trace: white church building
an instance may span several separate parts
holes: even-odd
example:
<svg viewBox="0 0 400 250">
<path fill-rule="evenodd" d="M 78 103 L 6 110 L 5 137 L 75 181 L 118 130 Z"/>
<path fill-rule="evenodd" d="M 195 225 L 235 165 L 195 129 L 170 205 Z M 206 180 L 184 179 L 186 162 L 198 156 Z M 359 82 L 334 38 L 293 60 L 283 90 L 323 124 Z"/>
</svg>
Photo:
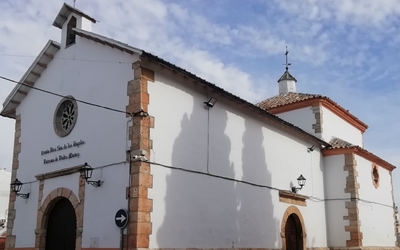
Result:
<svg viewBox="0 0 400 250">
<path fill-rule="evenodd" d="M 279 95 L 254 105 L 179 67 L 145 51 L 92 32 L 90 27 L 97 22 L 94 18 L 64 3 L 53 24 L 60 29 L 60 42 L 49 40 L 3 104 L 1 115 L 16 120 L 11 181 L 13 188 L 9 198 L 6 249 L 69 249 L 230 249 L 397 249 L 392 174 L 396 167 L 363 148 L 363 134 L 368 126 L 325 95 L 296 93 L 296 80 L 287 69 L 279 80 Z"/>
</svg>

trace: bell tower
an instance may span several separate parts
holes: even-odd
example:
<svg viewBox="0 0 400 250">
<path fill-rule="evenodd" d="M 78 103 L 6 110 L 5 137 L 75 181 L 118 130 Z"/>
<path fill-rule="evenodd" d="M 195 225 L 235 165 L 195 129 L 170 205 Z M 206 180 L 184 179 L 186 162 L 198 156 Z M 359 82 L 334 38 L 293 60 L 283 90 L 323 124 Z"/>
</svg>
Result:
<svg viewBox="0 0 400 250">
<path fill-rule="evenodd" d="M 97 21 L 92 17 L 73 7 L 65 3 L 64 3 L 53 23 L 53 27 L 54 26 L 62 30 L 61 41 L 61 47 L 67 47 L 75 43 L 76 36 L 74 30 L 74 28 L 89 31 L 91 31 L 92 25 L 94 23 Z"/>
<path fill-rule="evenodd" d="M 290 92 L 296 92 L 296 84 L 297 80 L 289 73 L 289 66 L 292 64 L 288 62 L 288 56 L 289 50 L 288 52 L 287 47 L 286 45 L 285 59 L 286 57 L 285 69 L 286 69 L 284 73 L 279 79 L 278 81 L 279 85 L 279 94 L 286 94 Z"/>
</svg>

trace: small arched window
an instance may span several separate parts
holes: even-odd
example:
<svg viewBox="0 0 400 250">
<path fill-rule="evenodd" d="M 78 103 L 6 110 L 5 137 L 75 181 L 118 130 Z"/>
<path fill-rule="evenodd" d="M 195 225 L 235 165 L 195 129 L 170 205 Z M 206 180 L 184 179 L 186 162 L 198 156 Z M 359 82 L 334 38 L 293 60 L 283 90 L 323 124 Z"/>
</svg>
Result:
<svg viewBox="0 0 400 250">
<path fill-rule="evenodd" d="M 68 21 L 67 29 L 66 46 L 68 46 L 75 43 L 76 36 L 74 30 L 73 32 L 73 28 L 76 28 L 76 24 L 77 20 L 76 18 L 72 16 L 69 22 Z"/>
<path fill-rule="evenodd" d="M 378 166 L 374 164 L 372 166 L 372 171 L 371 175 L 373 182 L 374 187 L 377 188 L 379 187 L 379 183 L 380 179 L 379 177 Z"/>
</svg>

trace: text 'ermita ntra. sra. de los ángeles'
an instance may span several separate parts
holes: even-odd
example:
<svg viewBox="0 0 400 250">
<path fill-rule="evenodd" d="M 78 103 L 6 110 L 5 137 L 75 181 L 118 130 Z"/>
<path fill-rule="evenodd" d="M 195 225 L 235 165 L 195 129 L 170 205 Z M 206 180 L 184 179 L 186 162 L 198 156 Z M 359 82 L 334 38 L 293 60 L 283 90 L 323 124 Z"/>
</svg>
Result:
<svg viewBox="0 0 400 250">
<path fill-rule="evenodd" d="M 82 145 L 85 144 L 85 140 L 78 140 L 80 141 L 75 141 L 61 145 L 58 145 L 54 147 L 50 147 L 49 149 L 42 150 L 41 153 L 42 156 L 45 155 L 56 152 L 72 148 L 78 148 Z M 43 159 L 43 164 L 47 164 L 60 161 L 74 158 L 78 158 L 80 157 L 80 153 L 76 152 L 74 153 L 64 154 L 53 157 L 54 158 Z"/>
</svg>

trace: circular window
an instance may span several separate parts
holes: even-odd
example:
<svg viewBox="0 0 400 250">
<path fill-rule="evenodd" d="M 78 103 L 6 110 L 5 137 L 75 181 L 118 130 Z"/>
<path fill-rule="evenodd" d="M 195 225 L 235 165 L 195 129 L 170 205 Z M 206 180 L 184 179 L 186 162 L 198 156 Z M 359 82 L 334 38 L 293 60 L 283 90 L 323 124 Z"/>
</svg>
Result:
<svg viewBox="0 0 400 250">
<path fill-rule="evenodd" d="M 56 134 L 61 137 L 65 137 L 66 136 L 71 132 L 75 125 L 77 118 L 78 112 L 77 103 L 75 99 L 71 96 L 67 96 L 61 100 L 56 109 L 54 116 L 54 129 Z"/>
</svg>

